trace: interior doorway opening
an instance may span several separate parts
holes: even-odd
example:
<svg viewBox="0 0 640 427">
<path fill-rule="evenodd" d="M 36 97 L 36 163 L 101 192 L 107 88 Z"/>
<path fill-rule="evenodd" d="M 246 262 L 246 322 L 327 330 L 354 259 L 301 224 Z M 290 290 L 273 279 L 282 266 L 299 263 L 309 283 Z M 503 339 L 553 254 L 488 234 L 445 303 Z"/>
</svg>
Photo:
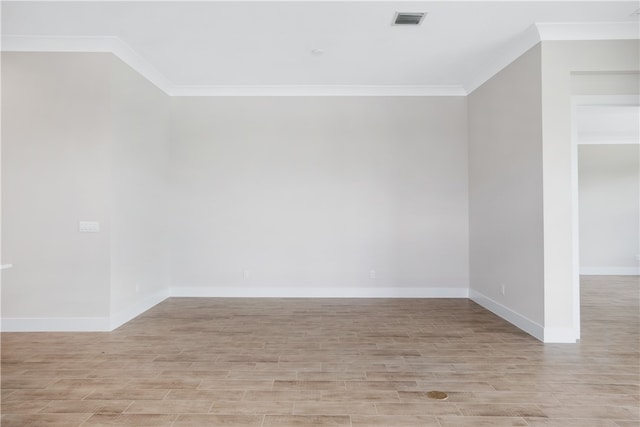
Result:
<svg viewBox="0 0 640 427">
<path fill-rule="evenodd" d="M 640 275 L 640 104 L 638 95 L 613 95 L 609 96 L 573 96 L 572 101 L 572 166 L 573 188 L 573 252 L 574 324 L 576 328 L 576 339 L 580 339 L 581 312 L 580 283 L 581 275 Z"/>
</svg>

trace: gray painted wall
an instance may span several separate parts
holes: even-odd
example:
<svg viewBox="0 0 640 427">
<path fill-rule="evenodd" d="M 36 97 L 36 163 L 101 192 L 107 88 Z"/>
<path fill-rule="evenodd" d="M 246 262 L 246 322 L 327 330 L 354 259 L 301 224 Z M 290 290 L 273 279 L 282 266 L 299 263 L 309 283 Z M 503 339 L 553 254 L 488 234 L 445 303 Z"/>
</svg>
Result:
<svg viewBox="0 0 640 427">
<path fill-rule="evenodd" d="M 280 286 L 333 289 L 345 287 L 466 288 L 471 274 L 471 289 L 506 311 L 545 329 L 545 340 L 569 341 L 577 335 L 577 289 L 574 285 L 572 198 L 571 96 L 589 86 L 588 78 L 572 85 L 572 75 L 633 73 L 638 71 L 638 41 L 584 42 L 546 42 L 532 49 L 466 98 L 172 98 L 169 167 L 163 153 L 149 153 L 168 144 L 161 131 L 148 130 L 149 125 L 166 126 L 166 109 L 155 90 L 137 77 L 121 78 L 114 58 L 106 54 L 3 54 L 3 136 L 2 158 L 3 260 L 17 266 L 3 275 L 3 317 L 62 317 L 107 316 L 168 286 L 153 269 L 167 265 L 162 245 L 170 244 L 172 286 L 257 288 Z M 78 234 L 78 220 L 100 220 L 101 234 Z M 149 218 L 162 209 L 171 202 L 169 235 L 161 217 Z M 146 271 L 132 270 L 146 260 L 142 253 L 155 254 Z M 169 194 L 163 202 L 163 168 L 169 172 Z"/>
<path fill-rule="evenodd" d="M 542 328 L 544 320 L 543 289 L 542 154 L 541 86 L 540 70 L 541 46 L 537 45 L 469 95 L 469 181 L 470 225 L 470 288 L 491 304 L 500 305 L 503 310 L 514 312 Z"/>
<path fill-rule="evenodd" d="M 118 59 L 113 56 L 111 72 L 111 104 L 113 136 L 111 145 L 112 165 L 112 218 L 110 255 L 111 263 L 111 314 L 119 313 L 151 296 L 167 293 L 170 283 L 168 249 L 168 210 L 170 205 L 168 200 L 169 98 L 161 91 Z"/>
<path fill-rule="evenodd" d="M 2 53 L 2 194 L 3 200 L 2 247 L 4 259 L 15 267 L 3 272 L 2 301 L 3 328 L 12 328 L 12 319 L 34 319 L 33 328 L 67 328 L 108 329 L 113 317 L 160 291 L 168 292 L 166 188 L 168 141 L 168 97 L 111 54 Z M 100 233 L 78 233 L 78 221 L 99 221 Z M 66 321 L 84 317 L 84 322 Z"/>
<path fill-rule="evenodd" d="M 640 251 L 640 144 L 617 145 L 579 145 L 579 162 L 580 269 L 582 273 L 619 274 L 638 274 L 638 262 L 635 257 Z"/>
<path fill-rule="evenodd" d="M 337 288 L 360 287 L 468 288 L 468 251 L 466 98 L 459 97 L 437 98 L 314 97 L 208 98 L 172 98 L 172 138 L 171 175 L 173 198 L 172 282 L 174 287 L 275 287 L 320 288 L 319 295 L 341 295 Z M 376 270 L 376 279 L 371 279 L 370 270 Z M 243 278 L 243 270 L 249 270 L 249 278 Z"/>
<path fill-rule="evenodd" d="M 110 145 L 112 136 L 109 85 L 109 70 L 112 56 L 108 54 L 16 53 L 2 53 L 2 205 L 3 211 L 2 250 L 4 261 L 13 263 L 14 268 L 3 273 L 2 294 L 2 317 L 50 318 L 59 317 L 101 317 L 109 315 L 109 280 L 111 161 Z M 80 220 L 100 221 L 101 233 L 79 234 L 77 225 Z"/>
</svg>

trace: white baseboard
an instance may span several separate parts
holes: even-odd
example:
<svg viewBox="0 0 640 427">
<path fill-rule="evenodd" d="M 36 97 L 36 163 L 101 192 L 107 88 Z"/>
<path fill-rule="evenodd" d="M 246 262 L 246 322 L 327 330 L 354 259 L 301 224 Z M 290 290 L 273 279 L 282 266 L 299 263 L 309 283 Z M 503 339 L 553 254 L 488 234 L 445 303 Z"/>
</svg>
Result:
<svg viewBox="0 0 640 427">
<path fill-rule="evenodd" d="M 110 331 L 110 317 L 73 317 L 71 318 L 2 318 L 0 328 L 2 332 L 87 332 Z"/>
<path fill-rule="evenodd" d="M 0 321 L 0 330 L 3 332 L 98 332 L 111 331 L 146 311 L 161 302 L 169 296 L 169 291 L 165 290 L 154 294 L 135 304 L 109 317 L 92 317 L 48 318 L 2 318 Z"/>
<path fill-rule="evenodd" d="M 545 333 L 544 327 L 522 315 L 486 296 L 470 288 L 470 299 L 500 317 L 541 341 L 545 342 Z M 574 336 L 574 340 L 570 342 L 575 342 L 575 334 Z"/>
<path fill-rule="evenodd" d="M 575 343 L 577 339 L 577 331 L 573 328 L 544 328 L 544 343 Z"/>
<path fill-rule="evenodd" d="M 476 291 L 465 288 L 291 288 L 284 287 L 273 288 L 212 287 L 174 287 L 169 290 L 158 292 L 131 306 L 109 317 L 39 318 L 1 318 L 0 331 L 5 332 L 88 332 L 111 331 L 117 328 L 163 301 L 170 296 L 175 297 L 189 297 L 288 298 L 470 298 L 480 305 L 538 339 L 546 343 L 575 343 L 577 334 L 573 328 L 544 328 L 535 322 Z"/>
<path fill-rule="evenodd" d="M 167 289 L 155 293 L 117 313 L 113 314 L 110 319 L 110 330 L 114 330 L 129 321 L 155 306 L 169 297 L 169 290 Z"/>
<path fill-rule="evenodd" d="M 240 297 L 251 298 L 468 298 L 469 294 L 468 288 L 425 288 L 381 287 L 377 288 L 355 287 L 336 287 L 332 288 L 302 287 L 172 287 L 169 294 L 173 297 L 207 297 L 230 298 Z"/>
<path fill-rule="evenodd" d="M 640 267 L 580 267 L 580 275 L 592 275 L 613 276 L 622 275 L 624 276 L 629 275 L 631 276 L 640 275 Z"/>
<path fill-rule="evenodd" d="M 170 289 L 158 292 L 131 306 L 109 317 L 98 317 L 86 318 L 82 317 L 62 318 L 1 318 L 0 331 L 5 332 L 91 332 L 112 331 L 170 297 L 196 297 L 283 298 L 469 298 L 469 288 L 390 288 L 386 287 L 374 288 L 359 288 L 355 287 L 339 288 L 316 288 L 272 287 L 265 288 L 257 287 L 174 287 Z"/>
<path fill-rule="evenodd" d="M 573 328 L 552 328 L 544 327 L 522 315 L 486 296 L 470 288 L 470 299 L 507 321 L 541 341 L 545 343 L 575 343 L 578 336 L 577 330 Z"/>
</svg>

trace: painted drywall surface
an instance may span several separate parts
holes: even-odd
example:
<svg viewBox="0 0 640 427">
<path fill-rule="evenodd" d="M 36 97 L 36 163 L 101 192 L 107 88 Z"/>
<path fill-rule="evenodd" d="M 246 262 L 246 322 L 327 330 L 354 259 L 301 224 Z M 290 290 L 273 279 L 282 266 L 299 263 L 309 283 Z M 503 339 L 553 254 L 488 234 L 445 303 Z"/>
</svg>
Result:
<svg viewBox="0 0 640 427">
<path fill-rule="evenodd" d="M 640 94 L 640 74 L 636 71 L 629 71 L 625 72 L 603 72 L 571 73 L 571 95 L 576 96 L 604 96 L 619 95 Z"/>
<path fill-rule="evenodd" d="M 3 273 L 2 294 L 2 316 L 12 318 L 103 317 L 109 314 L 110 147 L 111 131 L 110 124 L 108 72 L 111 54 L 38 54 L 2 53 L 2 251 L 4 259 L 11 260 L 14 268 Z M 100 221 L 100 233 L 78 233 L 80 220 Z"/>
<path fill-rule="evenodd" d="M 173 236 L 171 244 L 172 286 L 207 287 L 419 287 L 468 288 L 468 251 L 466 99 L 461 97 L 438 98 L 302 98 L 177 98 L 172 98 L 172 143 L 171 164 Z"/>
<path fill-rule="evenodd" d="M 537 45 L 469 95 L 469 189 L 470 229 L 470 289 L 537 325 L 543 325 L 544 316 L 543 279 L 542 162 L 541 88 L 540 81 L 540 45 Z"/>
<path fill-rule="evenodd" d="M 621 272 L 638 270 L 638 261 L 634 258 L 640 251 L 640 145 L 579 145 L 579 206 L 580 228 L 580 267 L 582 272 Z"/>
<path fill-rule="evenodd" d="M 573 256 L 572 167 L 571 116 L 572 74 L 599 73 L 607 74 L 638 72 L 639 66 L 640 41 L 635 40 L 613 41 L 551 41 L 542 43 L 542 97 L 543 125 L 544 247 L 544 267 L 545 329 L 565 331 L 567 335 L 579 328 L 574 317 L 574 306 L 577 302 L 575 282 L 578 272 L 574 270 Z M 579 95 L 604 95 L 603 91 L 593 88 L 591 93 L 586 93 L 585 86 L 581 86 Z"/>
<path fill-rule="evenodd" d="M 110 67 L 112 133 L 113 137 L 111 145 L 112 175 L 110 269 L 111 277 L 111 315 L 115 315 L 162 291 L 168 292 L 170 278 L 168 264 L 168 215 L 167 186 L 169 135 L 169 97 L 117 58 L 112 55 Z"/>
</svg>

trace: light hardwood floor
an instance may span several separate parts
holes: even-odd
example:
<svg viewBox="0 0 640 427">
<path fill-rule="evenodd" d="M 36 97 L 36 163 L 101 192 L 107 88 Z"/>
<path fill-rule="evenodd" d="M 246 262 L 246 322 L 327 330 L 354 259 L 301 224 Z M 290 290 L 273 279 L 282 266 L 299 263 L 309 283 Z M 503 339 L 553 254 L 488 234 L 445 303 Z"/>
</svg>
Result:
<svg viewBox="0 0 640 427">
<path fill-rule="evenodd" d="M 577 344 L 544 345 L 468 300 L 447 300 L 207 299 L 171 298 L 111 333 L 2 333 L 2 427 L 21 426 L 236 426 L 441 426 L 513 426 L 630 427 L 639 425 L 639 282 L 637 277 L 587 277 L 582 282 L 583 339 Z M 435 389 L 450 394 L 446 402 L 429 399 L 426 393 Z"/>
</svg>

